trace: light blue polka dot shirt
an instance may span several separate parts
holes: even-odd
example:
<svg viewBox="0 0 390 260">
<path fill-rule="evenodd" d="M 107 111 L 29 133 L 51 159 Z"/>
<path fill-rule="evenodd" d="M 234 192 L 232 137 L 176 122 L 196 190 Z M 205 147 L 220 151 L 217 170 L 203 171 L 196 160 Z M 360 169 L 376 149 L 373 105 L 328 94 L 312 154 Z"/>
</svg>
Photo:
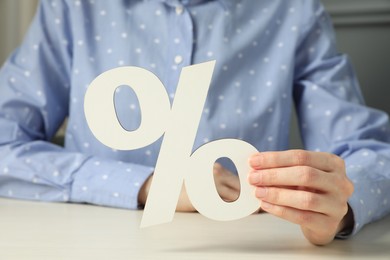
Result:
<svg viewBox="0 0 390 260">
<path fill-rule="evenodd" d="M 165 85 L 172 103 L 181 67 L 216 59 L 216 67 L 194 145 L 194 149 L 210 141 L 222 138 L 237 138 L 247 141 L 261 151 L 289 149 L 288 139 L 292 104 L 296 107 L 305 148 L 309 150 L 331 152 L 345 158 L 348 175 L 355 185 L 355 193 L 349 202 L 354 212 L 356 233 L 364 225 L 382 217 L 390 211 L 390 135 L 387 114 L 365 107 L 353 70 L 346 56 L 337 54 L 331 22 L 318 0 L 213 1 L 191 0 L 150 0 L 141 1 L 111 0 L 43 0 L 24 42 L 7 60 L 0 72 L 0 196 L 34 200 L 82 202 L 117 207 L 136 209 L 139 189 L 153 171 L 159 152 L 161 140 L 147 147 L 133 151 L 117 151 L 102 145 L 92 134 L 87 125 L 83 110 L 84 94 L 91 81 L 102 72 L 120 66 L 140 66 L 155 73 Z M 115 105 L 120 123 L 128 130 L 137 129 L 141 119 L 138 100 L 129 87 L 119 87 L 115 96 Z M 48 143 L 66 117 L 69 117 L 64 148 Z"/>
</svg>

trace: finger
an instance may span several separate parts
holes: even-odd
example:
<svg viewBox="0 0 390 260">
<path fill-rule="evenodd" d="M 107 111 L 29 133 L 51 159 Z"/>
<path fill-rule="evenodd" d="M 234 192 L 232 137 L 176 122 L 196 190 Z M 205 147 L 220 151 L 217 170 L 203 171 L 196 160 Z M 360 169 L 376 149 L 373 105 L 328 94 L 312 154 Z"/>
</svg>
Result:
<svg viewBox="0 0 390 260">
<path fill-rule="evenodd" d="M 340 206 L 335 205 L 339 201 L 331 199 L 329 196 L 322 194 L 315 193 L 299 190 L 292 190 L 280 188 L 270 187 L 257 187 L 255 190 L 255 196 L 261 200 L 267 202 L 271 203 L 275 205 L 284 206 L 301 210 L 310 211 L 319 213 L 331 216 L 335 216 L 333 214 L 334 208 L 338 208 Z"/>
<path fill-rule="evenodd" d="M 176 208 L 176 211 L 183 212 L 196 212 L 196 210 L 189 199 L 186 189 L 185 185 L 183 183 L 179 198 Z"/>
<path fill-rule="evenodd" d="M 249 162 L 251 167 L 255 169 L 264 169 L 285 167 L 298 166 L 309 166 L 321 170 L 329 172 L 333 170 L 335 165 L 338 167 L 342 167 L 344 163 L 342 159 L 335 155 L 329 153 L 319 152 L 314 152 L 302 150 L 287 150 L 289 151 L 271 152 L 266 152 L 258 153 L 250 157 Z"/>
<path fill-rule="evenodd" d="M 224 201 L 228 202 L 232 202 L 237 200 L 239 196 L 240 192 L 237 190 L 236 190 L 224 185 L 223 185 L 219 187 L 218 186 L 217 191 L 219 195 Z"/>
<path fill-rule="evenodd" d="M 318 233 L 317 238 L 310 241 L 316 244 L 325 244 L 333 239 L 338 226 L 338 222 L 331 218 L 325 215 L 319 213 L 308 211 L 300 210 L 283 206 L 275 205 L 264 201 L 261 205 L 263 210 L 273 215 L 281 218 L 293 223 L 300 225 L 303 229 L 314 230 Z"/>
<path fill-rule="evenodd" d="M 335 176 L 312 167 L 306 166 L 294 166 L 292 167 L 288 167 L 272 169 L 268 169 L 253 171 L 249 173 L 248 177 L 248 181 L 251 185 L 260 186 L 291 186 L 304 187 L 308 188 L 311 190 L 315 189 L 316 190 L 323 191 L 327 192 L 337 190 L 334 180 Z"/>
<path fill-rule="evenodd" d="M 240 181 L 238 177 L 234 175 L 230 175 L 232 176 L 226 176 L 226 178 L 223 178 L 222 183 L 225 185 L 238 192 L 240 191 Z"/>
<path fill-rule="evenodd" d="M 225 185 L 237 191 L 241 190 L 240 189 L 240 182 L 238 176 L 229 171 L 221 165 L 219 164 L 215 164 L 214 167 L 214 180 L 217 185 L 220 183 L 220 184 Z"/>
</svg>

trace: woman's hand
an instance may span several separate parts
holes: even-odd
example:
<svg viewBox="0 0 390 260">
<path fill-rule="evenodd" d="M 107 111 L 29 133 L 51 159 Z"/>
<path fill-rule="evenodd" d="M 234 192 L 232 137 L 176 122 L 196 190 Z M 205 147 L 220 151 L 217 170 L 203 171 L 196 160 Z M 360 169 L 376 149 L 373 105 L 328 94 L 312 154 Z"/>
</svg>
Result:
<svg viewBox="0 0 390 260">
<path fill-rule="evenodd" d="M 301 150 L 291 150 L 279 152 L 264 152 L 253 155 L 249 161 L 253 171 L 249 173 L 248 180 L 251 185 L 255 186 L 255 196 L 262 201 L 262 209 L 271 214 L 300 225 L 305 236 L 312 244 L 323 245 L 329 243 L 334 239 L 336 233 L 340 231 L 347 225 L 351 225 L 350 212 L 347 216 L 348 208 L 347 200 L 353 194 L 353 183 L 347 178 L 344 161 L 339 157 L 332 154 L 320 152 L 312 152 Z"/>
<path fill-rule="evenodd" d="M 215 163 L 213 168 L 214 180 L 216 187 L 217 191 L 222 199 L 228 202 L 234 201 L 238 198 L 240 191 L 240 184 L 238 176 L 235 175 L 226 169 L 221 165 L 219 163 Z M 176 211 L 183 212 L 195 212 L 196 210 L 193 206 L 188 196 L 184 185 L 183 185 L 179 198 L 176 209 Z M 139 192 L 138 199 L 140 205 L 145 205 L 150 187 L 153 178 L 152 174 L 145 182 L 141 188 Z"/>
</svg>

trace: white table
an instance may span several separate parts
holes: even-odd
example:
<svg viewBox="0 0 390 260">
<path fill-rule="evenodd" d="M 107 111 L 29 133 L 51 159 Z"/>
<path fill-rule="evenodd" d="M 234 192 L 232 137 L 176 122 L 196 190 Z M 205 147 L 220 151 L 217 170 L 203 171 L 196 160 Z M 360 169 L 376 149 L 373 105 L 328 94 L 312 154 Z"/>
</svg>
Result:
<svg viewBox="0 0 390 260">
<path fill-rule="evenodd" d="M 144 259 L 208 259 L 212 260 L 223 259 L 384 259 L 390 260 L 390 217 L 366 226 L 355 238 L 345 241 L 337 240 L 325 247 L 317 247 L 308 243 L 301 233 L 299 227 L 267 214 L 253 215 L 237 221 L 229 222 L 218 222 L 210 220 L 197 213 L 177 213 L 172 223 L 141 229 L 139 227 L 143 211 L 133 211 L 86 205 L 34 202 L 0 199 L 0 260 L 24 259 L 49 260 L 70 259 L 129 259 L 133 260 Z"/>
</svg>

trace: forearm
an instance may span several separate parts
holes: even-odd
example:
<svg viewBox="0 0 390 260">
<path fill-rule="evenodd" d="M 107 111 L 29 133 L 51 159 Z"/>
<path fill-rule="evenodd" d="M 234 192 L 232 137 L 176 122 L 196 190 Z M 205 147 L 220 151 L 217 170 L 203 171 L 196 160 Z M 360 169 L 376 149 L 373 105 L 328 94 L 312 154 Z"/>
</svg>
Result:
<svg viewBox="0 0 390 260">
<path fill-rule="evenodd" d="M 142 185 L 151 173 L 150 167 L 83 155 L 82 153 L 70 152 L 61 147 L 42 141 L 34 141 L 16 145 L 0 145 L 0 152 L 3 156 L 0 161 L 0 196 L 35 200 L 89 203 L 108 206 L 134 209 L 138 209 L 138 193 Z"/>
</svg>

